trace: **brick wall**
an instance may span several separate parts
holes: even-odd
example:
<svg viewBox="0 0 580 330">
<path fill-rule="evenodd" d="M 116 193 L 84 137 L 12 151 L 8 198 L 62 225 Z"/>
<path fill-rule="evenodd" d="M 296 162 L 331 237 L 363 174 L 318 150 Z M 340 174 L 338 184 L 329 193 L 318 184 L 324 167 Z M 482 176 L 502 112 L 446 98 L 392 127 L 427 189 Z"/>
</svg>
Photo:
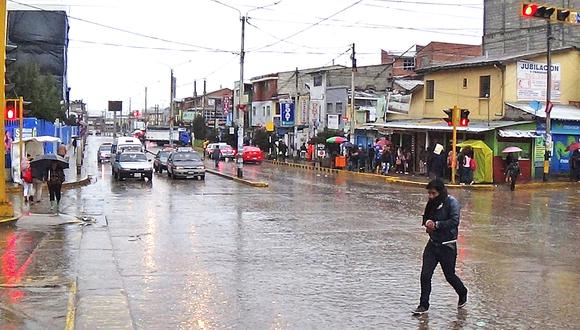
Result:
<svg viewBox="0 0 580 330">
<path fill-rule="evenodd" d="M 471 45 L 451 43 L 433 42 L 424 47 L 417 53 L 415 61 L 417 69 L 432 66 L 455 62 L 470 58 L 477 57 L 482 55 L 482 47 L 479 45 Z"/>
<path fill-rule="evenodd" d="M 546 49 L 546 33 L 545 22 L 539 19 L 522 18 L 521 13 L 521 0 L 486 0 L 484 3 L 484 26 L 483 49 L 484 54 L 492 55 L 505 54 L 511 54 L 529 51 Z M 553 35 L 555 39 L 553 45 L 555 48 L 572 45 L 579 46 L 580 34 L 580 26 L 574 26 L 553 24 Z M 580 0 L 553 0 L 551 1 L 538 1 L 538 3 L 545 3 L 561 7 L 580 8 Z"/>
</svg>

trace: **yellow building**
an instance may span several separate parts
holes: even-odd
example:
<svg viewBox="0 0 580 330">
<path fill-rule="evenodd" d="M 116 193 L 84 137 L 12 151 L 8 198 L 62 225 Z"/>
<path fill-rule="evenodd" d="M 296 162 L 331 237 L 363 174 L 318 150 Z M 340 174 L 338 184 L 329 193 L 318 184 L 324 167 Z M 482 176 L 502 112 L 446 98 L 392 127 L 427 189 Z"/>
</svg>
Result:
<svg viewBox="0 0 580 330">
<path fill-rule="evenodd" d="M 438 142 L 449 150 L 451 130 L 443 120 L 447 115 L 442 111 L 456 106 L 470 111 L 470 127 L 459 128 L 459 140 L 483 140 L 493 151 L 495 172 L 502 170 L 496 166 L 502 156 L 501 150 L 507 145 L 516 145 L 524 150 L 521 156 L 530 162 L 530 177 L 537 175 L 543 161 L 543 135 L 546 103 L 547 69 L 545 52 L 530 52 L 521 54 L 490 57 L 481 57 L 422 69 L 418 73 L 423 75 L 423 87 L 413 92 L 408 114 L 389 113 L 388 122 L 374 126 L 394 130 L 393 139 L 396 145 L 414 152 L 420 158 L 427 148 Z M 553 105 L 552 120 L 554 139 L 560 134 L 560 146 L 554 146 L 553 155 L 570 143 L 579 140 L 580 106 L 580 50 L 574 46 L 554 50 L 552 54 L 552 82 L 551 101 Z M 553 171 L 563 173 L 568 171 L 566 155 L 561 152 L 553 161 Z"/>
</svg>

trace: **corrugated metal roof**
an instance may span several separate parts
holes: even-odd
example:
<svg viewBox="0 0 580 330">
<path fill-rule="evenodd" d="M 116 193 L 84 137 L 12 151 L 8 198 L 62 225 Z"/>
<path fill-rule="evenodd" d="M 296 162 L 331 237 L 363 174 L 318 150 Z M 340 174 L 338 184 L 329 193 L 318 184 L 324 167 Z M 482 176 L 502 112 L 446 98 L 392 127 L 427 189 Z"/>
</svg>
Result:
<svg viewBox="0 0 580 330">
<path fill-rule="evenodd" d="M 535 138 L 541 136 L 541 135 L 534 131 L 526 130 L 513 130 L 507 129 L 505 130 L 501 129 L 497 131 L 500 137 L 509 138 Z"/>
<path fill-rule="evenodd" d="M 395 121 L 384 123 L 376 123 L 372 125 L 378 128 L 400 129 L 436 131 L 452 131 L 452 127 L 448 126 L 446 122 L 442 119 L 420 119 L 416 120 L 407 120 Z M 479 133 L 520 124 L 534 123 L 530 121 L 490 121 L 489 123 L 486 121 L 471 121 L 468 127 L 458 127 L 458 132 L 466 132 Z"/>
<path fill-rule="evenodd" d="M 580 108 L 570 105 L 566 105 L 554 104 L 553 108 L 551 112 L 551 118 L 557 120 L 580 121 Z M 545 107 L 545 103 L 542 103 L 542 107 L 537 111 L 528 103 L 509 103 L 508 101 L 507 105 L 520 110 L 540 118 L 546 118 Z"/>
<path fill-rule="evenodd" d="M 425 83 L 421 80 L 408 80 L 398 79 L 393 82 L 402 88 L 408 91 L 411 91 L 415 89 L 416 87 L 425 85 L 423 84 Z"/>
</svg>

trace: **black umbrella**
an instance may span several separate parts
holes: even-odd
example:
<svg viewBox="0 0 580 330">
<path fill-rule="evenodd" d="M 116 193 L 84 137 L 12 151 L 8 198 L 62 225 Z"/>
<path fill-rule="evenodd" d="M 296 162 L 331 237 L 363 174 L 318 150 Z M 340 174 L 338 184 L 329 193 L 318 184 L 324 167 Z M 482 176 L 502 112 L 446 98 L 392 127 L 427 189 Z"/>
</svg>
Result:
<svg viewBox="0 0 580 330">
<path fill-rule="evenodd" d="M 43 172 L 51 168 L 53 163 L 56 163 L 59 168 L 64 169 L 69 169 L 69 162 L 61 156 L 54 154 L 46 154 L 35 157 L 30 163 L 32 171 L 39 171 Z"/>
</svg>

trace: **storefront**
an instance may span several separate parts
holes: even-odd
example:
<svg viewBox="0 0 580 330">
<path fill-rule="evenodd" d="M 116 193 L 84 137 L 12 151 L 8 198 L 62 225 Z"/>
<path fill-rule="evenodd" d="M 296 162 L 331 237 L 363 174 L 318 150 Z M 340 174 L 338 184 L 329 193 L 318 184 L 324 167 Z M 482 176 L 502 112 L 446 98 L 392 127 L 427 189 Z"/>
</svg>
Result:
<svg viewBox="0 0 580 330">
<path fill-rule="evenodd" d="M 562 121 L 556 120 L 552 122 L 552 129 L 551 127 L 553 144 L 552 156 L 550 166 L 550 172 L 557 175 L 568 175 L 570 172 L 570 165 L 569 161 L 571 154 L 566 148 L 573 143 L 580 141 L 580 121 Z M 538 133 L 545 134 L 545 124 L 538 124 Z"/>
</svg>

